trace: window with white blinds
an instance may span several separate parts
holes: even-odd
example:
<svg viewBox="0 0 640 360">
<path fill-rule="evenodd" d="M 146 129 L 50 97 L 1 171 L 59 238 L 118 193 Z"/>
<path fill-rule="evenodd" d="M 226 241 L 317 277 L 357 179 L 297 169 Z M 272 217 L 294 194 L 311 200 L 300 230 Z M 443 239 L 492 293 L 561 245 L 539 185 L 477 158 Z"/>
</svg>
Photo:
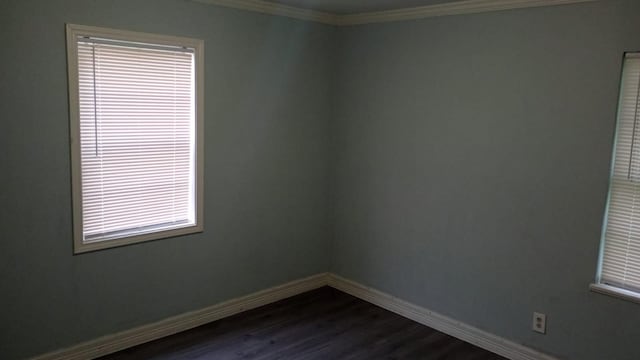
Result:
<svg viewBox="0 0 640 360">
<path fill-rule="evenodd" d="M 621 289 L 626 292 L 640 293 L 640 53 L 627 53 L 624 59 L 618 113 L 617 128 L 607 212 L 603 232 L 603 241 L 598 279 L 599 284 L 610 287 Z"/>
<path fill-rule="evenodd" d="M 202 167 L 201 141 L 202 115 L 198 82 L 202 48 L 201 42 L 196 40 L 69 25 L 68 34 L 70 84 L 72 137 L 75 235 L 76 252 L 85 251 L 201 231 Z"/>
</svg>

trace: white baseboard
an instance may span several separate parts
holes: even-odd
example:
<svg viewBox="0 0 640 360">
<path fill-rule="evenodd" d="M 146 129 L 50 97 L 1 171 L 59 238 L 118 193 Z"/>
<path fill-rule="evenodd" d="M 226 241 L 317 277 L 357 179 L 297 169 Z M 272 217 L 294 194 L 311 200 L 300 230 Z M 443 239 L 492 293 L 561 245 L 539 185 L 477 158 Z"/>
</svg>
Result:
<svg viewBox="0 0 640 360">
<path fill-rule="evenodd" d="M 427 326 L 512 360 L 558 360 L 553 357 L 447 317 L 366 286 L 330 273 L 322 273 L 224 302 L 198 310 L 182 314 L 153 323 L 92 340 L 67 348 L 37 356 L 31 360 L 84 360 L 96 358 L 180 332 L 251 309 L 265 305 L 327 285 Z"/>
<path fill-rule="evenodd" d="M 487 350 L 512 360 L 559 360 L 555 358 L 474 327 L 464 323 L 402 300 L 377 290 L 333 274 L 328 274 L 328 285 L 344 292 L 393 312 L 439 331 Z"/>
<path fill-rule="evenodd" d="M 32 360 L 84 360 L 91 359 L 106 355 L 183 331 L 217 320 L 280 300 L 327 285 L 328 274 L 323 273 L 294 281 L 198 310 L 182 314 L 153 323 L 92 340 L 64 349 L 37 356 Z"/>
</svg>

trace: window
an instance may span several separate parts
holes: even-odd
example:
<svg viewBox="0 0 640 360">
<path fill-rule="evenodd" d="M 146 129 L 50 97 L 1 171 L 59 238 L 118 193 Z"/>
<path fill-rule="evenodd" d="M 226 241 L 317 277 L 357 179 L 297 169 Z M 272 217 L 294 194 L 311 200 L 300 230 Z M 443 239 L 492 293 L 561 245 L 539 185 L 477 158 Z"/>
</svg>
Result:
<svg viewBox="0 0 640 360">
<path fill-rule="evenodd" d="M 203 147 L 203 41 L 197 40 L 67 24 L 67 39 L 71 136 L 74 249 L 77 253 L 202 231 Z"/>
<path fill-rule="evenodd" d="M 635 301 L 640 301 L 640 53 L 627 53 L 624 58 L 618 113 L 616 137 L 607 211 L 605 218 L 599 268 L 597 278 L 597 284 L 592 286 L 594 290 L 622 296 Z"/>
</svg>

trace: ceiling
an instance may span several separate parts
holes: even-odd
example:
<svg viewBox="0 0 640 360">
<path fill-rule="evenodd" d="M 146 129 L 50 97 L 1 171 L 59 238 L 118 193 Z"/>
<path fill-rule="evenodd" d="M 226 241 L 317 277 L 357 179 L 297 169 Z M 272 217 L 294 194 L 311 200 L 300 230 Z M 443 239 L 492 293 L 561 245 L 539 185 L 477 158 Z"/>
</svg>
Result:
<svg viewBox="0 0 640 360">
<path fill-rule="evenodd" d="M 304 9 L 311 9 L 319 11 L 337 14 L 351 14 L 378 11 L 391 10 L 448 3 L 458 2 L 461 0 L 268 0 L 272 2 Z"/>
</svg>

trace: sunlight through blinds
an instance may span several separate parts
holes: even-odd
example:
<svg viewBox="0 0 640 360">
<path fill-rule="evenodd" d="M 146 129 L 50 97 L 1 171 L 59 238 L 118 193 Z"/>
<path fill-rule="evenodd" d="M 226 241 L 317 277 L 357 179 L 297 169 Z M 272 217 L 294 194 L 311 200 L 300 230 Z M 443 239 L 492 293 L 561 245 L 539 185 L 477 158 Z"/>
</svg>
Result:
<svg viewBox="0 0 640 360">
<path fill-rule="evenodd" d="M 624 61 L 619 104 L 617 130 L 613 169 L 610 184 L 610 190 L 608 210 L 604 234 L 604 244 L 601 263 L 600 283 L 606 284 L 634 291 L 640 292 L 640 53 L 627 53 Z"/>
<path fill-rule="evenodd" d="M 195 155 L 194 54 L 190 49 L 77 37 L 78 61 L 82 187 L 83 238 L 85 242 L 97 241 L 193 225 L 195 221 L 194 195 L 195 179 Z"/>
</svg>

